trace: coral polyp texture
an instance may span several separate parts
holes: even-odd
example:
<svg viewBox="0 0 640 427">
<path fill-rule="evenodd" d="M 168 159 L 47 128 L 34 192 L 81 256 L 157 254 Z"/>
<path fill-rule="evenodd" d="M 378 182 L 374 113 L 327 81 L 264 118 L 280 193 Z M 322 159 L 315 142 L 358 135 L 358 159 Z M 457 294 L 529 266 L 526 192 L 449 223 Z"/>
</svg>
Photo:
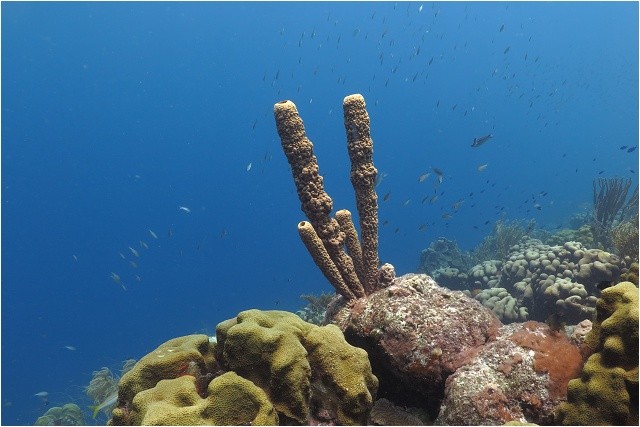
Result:
<svg viewBox="0 0 640 427">
<path fill-rule="evenodd" d="M 300 236 L 316 264 L 337 292 L 348 300 L 362 297 L 378 288 L 378 210 L 375 189 L 376 170 L 373 163 L 373 144 L 370 134 L 370 122 L 362 95 L 355 94 L 344 98 L 344 121 L 347 137 L 347 147 L 351 163 L 351 181 L 355 191 L 360 229 L 360 242 L 349 212 L 345 210 L 337 211 L 335 219 L 330 216 L 334 203 L 325 191 L 317 160 L 313 152 L 313 145 L 306 135 L 303 122 L 294 103 L 290 101 L 284 101 L 274 104 L 274 115 L 283 150 L 290 165 L 302 209 L 310 222 L 302 221 L 298 227 Z M 345 244 L 348 254 L 344 249 Z"/>
<path fill-rule="evenodd" d="M 217 327 L 217 342 L 204 335 L 192 335 L 171 340 L 144 357 L 120 381 L 117 406 L 113 412 L 112 425 L 237 425 L 363 424 L 367 421 L 378 388 L 378 380 L 372 373 L 368 358 L 364 350 L 349 345 L 338 328 L 332 325 L 320 327 L 303 321 L 297 316 L 289 312 L 249 310 L 240 313 L 237 317 L 220 323 Z"/>
<path fill-rule="evenodd" d="M 587 336 L 585 343 L 593 352 L 585 364 L 580 377 L 569 382 L 566 403 L 560 405 L 556 414 L 556 422 L 565 425 L 638 425 L 638 288 L 631 282 L 623 282 L 604 290 L 597 303 L 597 315 L 591 331 Z"/>
</svg>

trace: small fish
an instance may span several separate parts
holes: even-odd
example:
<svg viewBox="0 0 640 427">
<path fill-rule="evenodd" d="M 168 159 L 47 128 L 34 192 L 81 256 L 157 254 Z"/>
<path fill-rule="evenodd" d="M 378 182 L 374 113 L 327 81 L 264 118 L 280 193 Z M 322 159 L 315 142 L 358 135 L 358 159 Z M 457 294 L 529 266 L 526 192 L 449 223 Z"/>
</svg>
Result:
<svg viewBox="0 0 640 427">
<path fill-rule="evenodd" d="M 486 170 L 488 166 L 488 164 L 483 164 L 479 166 L 478 166 L 477 170 L 479 171 L 477 172 L 482 172 Z"/>
<path fill-rule="evenodd" d="M 191 209 L 187 207 L 183 206 L 179 206 L 178 209 L 184 211 L 186 213 L 191 213 Z"/>
<path fill-rule="evenodd" d="M 429 171 L 428 173 L 427 173 L 420 175 L 418 180 L 420 184 L 421 183 L 424 182 L 431 174 Z"/>
<path fill-rule="evenodd" d="M 446 213 L 443 213 L 441 217 L 446 220 L 451 219 L 452 217 L 449 213 L 445 212 Z"/>
<path fill-rule="evenodd" d="M 536 203 L 532 206 L 538 210 L 542 210 L 542 206 L 540 204 Z"/>
<path fill-rule="evenodd" d="M 545 322 L 553 332 L 559 332 L 564 329 L 566 325 L 566 321 L 563 321 L 563 317 L 562 315 L 557 313 L 552 313 L 545 321 Z"/>
<path fill-rule="evenodd" d="M 381 173 L 376 175 L 375 183 L 374 186 L 377 187 L 381 184 L 384 178 L 388 176 L 388 174 L 384 172 Z"/>
<path fill-rule="evenodd" d="M 465 202 L 464 198 L 453 203 L 452 208 L 452 209 L 456 211 L 460 209 L 460 208 L 464 203 Z"/>
<path fill-rule="evenodd" d="M 63 347 L 70 351 L 76 351 L 76 347 L 68 345 L 66 345 Z"/>
<path fill-rule="evenodd" d="M 75 262 L 78 262 L 78 258 L 75 254 L 73 255 L 72 255 Z"/>
<path fill-rule="evenodd" d="M 158 239 L 158 237 L 156 233 L 150 229 L 148 230 L 150 234 L 154 239 Z"/>
<path fill-rule="evenodd" d="M 130 247 L 128 247 L 131 252 L 135 257 L 139 257 L 139 253 L 134 248 Z"/>
<path fill-rule="evenodd" d="M 419 9 L 419 14 L 423 9 L 423 5 L 420 5 L 418 11 Z"/>
<path fill-rule="evenodd" d="M 40 391 L 42 392 L 35 393 L 34 396 L 40 398 L 45 404 L 45 405 L 49 403 L 48 400 L 48 392 L 44 391 Z"/>
<path fill-rule="evenodd" d="M 126 259 L 125 255 L 120 252 L 119 255 L 122 259 Z"/>
<path fill-rule="evenodd" d="M 505 27 L 505 26 L 506 25 L 502 24 L 499 30 L 499 32 L 503 32 L 503 31 Z"/>
<path fill-rule="evenodd" d="M 436 202 L 438 200 L 439 196 L 437 195 L 434 196 L 433 195 L 429 201 L 430 204 L 432 204 Z"/>
<path fill-rule="evenodd" d="M 146 248 L 144 249 L 149 249 L 148 245 L 143 241 L 139 241 L 141 247 Z"/>
<path fill-rule="evenodd" d="M 427 228 L 427 224 L 421 224 L 420 226 L 419 224 L 418 231 L 423 231 Z"/>
<path fill-rule="evenodd" d="M 627 152 L 630 153 L 636 150 L 637 146 L 633 146 L 635 147 L 629 147 L 631 148 L 627 149 Z"/>
<path fill-rule="evenodd" d="M 436 176 L 439 184 L 442 183 L 444 174 L 441 170 L 437 168 L 432 166 L 432 169 Z"/>
<path fill-rule="evenodd" d="M 620 150 L 625 150 L 629 147 L 626 145 L 624 145 L 620 147 Z"/>
<path fill-rule="evenodd" d="M 406 207 L 411 201 L 410 197 L 409 199 L 405 200 L 402 205 L 404 207 Z"/>
<path fill-rule="evenodd" d="M 391 194 L 390 192 L 386 194 L 385 194 L 383 198 L 384 203 L 385 202 L 389 200 Z"/>
<path fill-rule="evenodd" d="M 493 138 L 493 134 L 489 134 L 487 135 L 475 138 L 474 139 L 472 144 L 471 147 L 478 147 L 482 145 L 488 141 L 489 139 Z"/>
<path fill-rule="evenodd" d="M 117 284 L 119 284 L 126 292 L 126 288 L 124 285 L 121 281 L 121 279 L 119 275 L 113 272 L 112 271 L 110 276 L 113 281 Z"/>
<path fill-rule="evenodd" d="M 130 259 L 129 263 L 132 268 L 136 268 L 138 267 L 137 263 L 131 260 Z"/>
<path fill-rule="evenodd" d="M 247 172 L 251 170 L 252 166 L 252 162 L 251 162 L 247 165 L 246 170 Z"/>
<path fill-rule="evenodd" d="M 116 404 L 118 396 L 118 390 L 116 389 L 111 395 L 107 396 L 103 402 L 97 405 L 93 406 L 89 406 L 89 407 L 93 412 L 93 416 L 94 420 L 96 418 L 98 413 L 105 408 Z"/>
</svg>

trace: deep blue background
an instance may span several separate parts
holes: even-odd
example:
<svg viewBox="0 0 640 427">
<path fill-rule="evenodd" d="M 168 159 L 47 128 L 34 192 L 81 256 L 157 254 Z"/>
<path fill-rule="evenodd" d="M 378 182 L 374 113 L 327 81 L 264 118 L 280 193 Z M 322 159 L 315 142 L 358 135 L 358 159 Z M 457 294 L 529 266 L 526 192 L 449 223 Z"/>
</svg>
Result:
<svg viewBox="0 0 640 427">
<path fill-rule="evenodd" d="M 215 324 L 249 308 L 296 310 L 303 305 L 298 295 L 331 290 L 298 239 L 296 225 L 303 217 L 273 121 L 272 104 L 283 99 L 293 99 L 302 115 L 335 207 L 355 211 L 341 109 L 344 95 L 363 93 L 371 117 L 376 167 L 386 175 L 380 185 L 380 260 L 394 263 L 399 274 L 415 271 L 420 251 L 439 235 L 454 239 L 467 250 L 489 233 L 496 219 L 535 219 L 540 227 L 554 227 L 590 208 L 593 177 L 631 176 L 637 184 L 638 155 L 617 148 L 638 144 L 638 3 L 74 3 L 2 3 L 2 424 L 30 424 L 47 409 L 33 393 L 48 391 L 53 405 L 75 401 L 84 406 L 82 387 L 88 384 L 93 370 L 142 356 L 169 338 L 196 332 L 215 333 Z M 434 194 L 434 176 L 419 184 L 418 177 L 435 165 L 446 173 L 433 206 L 420 200 Z M 492 132 L 496 137 L 480 148 L 470 148 L 473 137 Z M 466 201 L 450 220 L 441 217 L 460 198 Z M 109 278 L 111 271 L 122 277 L 126 292 Z M 136 270 L 119 257 L 119 252 L 139 264 Z M 129 245 L 141 253 L 138 260 L 132 256 Z"/>
</svg>

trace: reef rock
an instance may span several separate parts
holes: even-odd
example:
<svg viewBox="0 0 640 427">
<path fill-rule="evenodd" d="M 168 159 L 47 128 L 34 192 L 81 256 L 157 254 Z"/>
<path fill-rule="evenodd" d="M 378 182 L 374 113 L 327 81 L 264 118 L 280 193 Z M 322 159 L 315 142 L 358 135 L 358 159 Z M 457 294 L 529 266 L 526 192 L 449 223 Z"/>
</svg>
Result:
<svg viewBox="0 0 640 427">
<path fill-rule="evenodd" d="M 460 366 L 460 362 L 476 352 L 488 341 L 494 337 L 501 324 L 495 315 L 478 302 L 458 291 L 454 291 L 441 287 L 429 276 L 422 274 L 408 274 L 395 279 L 391 285 L 350 303 L 338 302 L 329 307 L 328 315 L 343 332 L 350 343 L 363 348 L 368 352 L 372 367 L 380 381 L 380 396 L 389 398 L 405 405 L 426 406 L 436 413 L 443 394 L 445 379 Z"/>
<path fill-rule="evenodd" d="M 508 422 L 547 424 L 553 423 L 553 411 L 558 404 L 566 400 L 567 382 L 581 371 L 582 359 L 579 349 L 564 334 L 551 331 L 546 324 L 535 322 L 528 322 L 521 324 L 512 324 L 501 327 L 496 340 L 487 344 L 463 366 L 447 379 L 444 398 L 439 416 L 436 420 L 436 425 L 502 425 Z"/>
</svg>

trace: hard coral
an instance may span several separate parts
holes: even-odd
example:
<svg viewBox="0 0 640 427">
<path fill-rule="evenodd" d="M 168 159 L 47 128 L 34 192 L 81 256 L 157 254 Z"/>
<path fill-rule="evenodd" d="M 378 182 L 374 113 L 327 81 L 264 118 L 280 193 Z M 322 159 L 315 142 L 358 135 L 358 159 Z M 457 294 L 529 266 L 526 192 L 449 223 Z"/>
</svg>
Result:
<svg viewBox="0 0 640 427">
<path fill-rule="evenodd" d="M 556 422 L 566 425 L 622 424 L 637 425 L 638 421 L 638 288 L 630 282 L 623 282 L 613 287 L 605 289 L 597 303 L 597 315 L 591 331 L 587 336 L 586 343 L 594 352 L 586 362 L 580 378 L 570 381 L 568 387 L 568 401 L 558 407 L 556 414 Z"/>
<path fill-rule="evenodd" d="M 204 335 L 194 335 L 171 340 L 140 360 L 132 370 L 124 375 L 120 384 L 117 407 L 113 412 L 112 425 L 159 424 L 168 425 L 209 425 L 284 424 L 366 424 L 378 385 L 365 352 L 348 344 L 339 329 L 332 325 L 320 327 L 305 322 L 291 312 L 250 310 L 217 325 L 217 343 Z"/>
</svg>

